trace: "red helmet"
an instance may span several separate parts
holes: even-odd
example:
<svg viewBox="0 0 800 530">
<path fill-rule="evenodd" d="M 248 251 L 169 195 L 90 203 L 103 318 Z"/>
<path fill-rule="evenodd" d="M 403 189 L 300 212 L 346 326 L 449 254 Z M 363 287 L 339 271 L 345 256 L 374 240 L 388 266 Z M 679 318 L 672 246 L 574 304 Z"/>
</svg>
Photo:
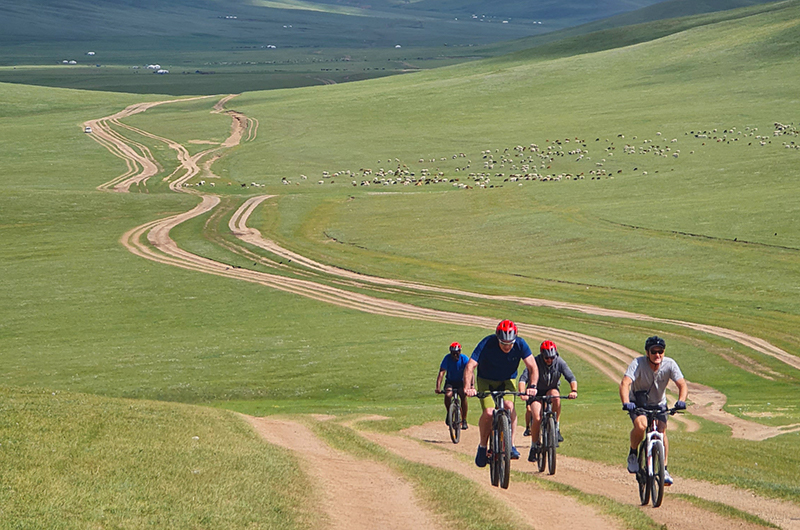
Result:
<svg viewBox="0 0 800 530">
<path fill-rule="evenodd" d="M 454 342 L 450 345 L 449 350 L 451 354 L 456 353 L 461 353 L 462 349 L 462 347 L 459 342 Z"/>
<path fill-rule="evenodd" d="M 545 340 L 547 341 L 542 342 L 540 348 L 540 352 L 544 358 L 553 359 L 558 355 L 557 348 L 554 342 L 549 340 Z"/>
<path fill-rule="evenodd" d="M 497 325 L 496 330 L 496 334 L 500 342 L 507 343 L 512 343 L 516 340 L 517 336 L 517 327 L 512 321 L 508 320 L 503 320 Z"/>
</svg>

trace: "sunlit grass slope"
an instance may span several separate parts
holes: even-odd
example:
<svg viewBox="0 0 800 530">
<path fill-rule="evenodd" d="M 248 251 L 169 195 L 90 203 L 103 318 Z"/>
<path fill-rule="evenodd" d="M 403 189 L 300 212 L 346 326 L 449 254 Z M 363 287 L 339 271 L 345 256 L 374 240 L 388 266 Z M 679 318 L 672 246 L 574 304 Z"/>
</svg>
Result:
<svg viewBox="0 0 800 530">
<path fill-rule="evenodd" d="M 315 502 L 306 496 L 308 485 L 288 452 L 265 444 L 244 422 L 229 412 L 174 404 L 104 398 L 89 395 L 35 390 L 14 390 L 3 386 L 0 390 L 0 472 L 4 480 L 0 489 L 0 526 L 4 528 L 79 528 L 100 527 L 123 528 L 309 528 Z"/>
<path fill-rule="evenodd" d="M 796 230 L 798 150 L 781 145 L 795 138 L 773 137 L 773 123 L 796 121 L 794 82 L 800 73 L 796 53 L 800 9 L 795 1 L 770 12 L 690 30 L 637 46 L 545 62 L 505 59 L 351 86 L 244 95 L 236 107 L 270 125 L 252 149 L 242 150 L 221 164 L 227 176 L 246 181 L 254 170 L 276 182 L 284 176 L 302 183 L 301 187 L 276 189 L 283 194 L 306 192 L 319 198 L 286 197 L 279 213 L 262 226 L 290 244 L 358 270 L 536 296 L 550 296 L 739 327 L 762 334 L 795 351 L 798 343 L 787 330 L 796 327 L 800 233 Z M 315 183 L 324 171 L 395 168 L 397 159 L 416 168 L 446 169 L 448 178 L 456 177 L 452 154 L 467 153 L 472 172 L 484 172 L 482 151 L 530 145 L 546 146 L 558 138 L 590 152 L 582 162 L 566 156 L 541 173 L 586 173 L 585 181 L 505 183 L 503 189 L 461 190 L 439 184 L 439 194 L 369 194 L 346 179 L 319 187 Z M 660 148 L 681 149 L 680 158 L 624 153 L 626 144 L 645 148 L 647 139 Z M 610 172 L 600 181 L 588 178 L 599 162 Z M 490 173 L 512 173 L 511 167 L 498 164 Z M 347 244 L 329 245 L 332 237 Z M 313 176 L 300 182 L 299 173 Z"/>
</svg>

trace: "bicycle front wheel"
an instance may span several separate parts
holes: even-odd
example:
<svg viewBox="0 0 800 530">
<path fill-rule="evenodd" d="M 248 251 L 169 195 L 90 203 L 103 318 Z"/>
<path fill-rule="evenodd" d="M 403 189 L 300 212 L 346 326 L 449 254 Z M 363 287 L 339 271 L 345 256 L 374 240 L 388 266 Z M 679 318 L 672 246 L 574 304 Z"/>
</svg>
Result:
<svg viewBox="0 0 800 530">
<path fill-rule="evenodd" d="M 651 487 L 651 480 L 648 472 L 645 446 L 643 442 L 639 447 L 638 455 L 639 469 L 636 475 L 639 489 L 640 500 L 642 506 L 647 505 L 650 499 Z"/>
<path fill-rule="evenodd" d="M 493 423 L 493 429 L 490 436 L 490 450 L 489 461 L 491 484 L 494 486 L 498 486 L 500 481 L 499 458 L 498 459 L 499 451 L 499 429 L 497 418 Z"/>
<path fill-rule="evenodd" d="M 651 497 L 652 495 L 652 506 L 658 508 L 661 504 L 663 499 L 665 475 L 664 452 L 663 446 L 659 441 L 653 445 L 652 453 L 653 471 Z"/>
<path fill-rule="evenodd" d="M 554 475 L 556 470 L 556 451 L 557 433 L 553 417 L 549 417 L 547 420 L 547 456 L 548 472 L 550 475 Z"/>
<path fill-rule="evenodd" d="M 538 470 L 540 473 L 544 471 L 546 466 L 547 456 L 545 448 L 546 446 L 545 441 L 547 438 L 547 425 L 546 421 L 541 421 L 540 426 L 538 442 L 539 444 L 539 451 L 537 456 L 537 460 Z"/>
<path fill-rule="evenodd" d="M 510 476 L 511 446 L 512 448 L 510 417 L 505 413 L 500 416 L 498 423 L 499 450 L 500 452 L 498 456 L 499 466 L 498 472 L 499 476 L 500 487 L 507 489 L 509 484 Z"/>
<path fill-rule="evenodd" d="M 451 441 L 455 444 L 459 443 L 460 439 L 461 423 L 461 417 L 460 404 L 457 399 L 453 399 L 448 410 L 449 430 Z"/>
</svg>

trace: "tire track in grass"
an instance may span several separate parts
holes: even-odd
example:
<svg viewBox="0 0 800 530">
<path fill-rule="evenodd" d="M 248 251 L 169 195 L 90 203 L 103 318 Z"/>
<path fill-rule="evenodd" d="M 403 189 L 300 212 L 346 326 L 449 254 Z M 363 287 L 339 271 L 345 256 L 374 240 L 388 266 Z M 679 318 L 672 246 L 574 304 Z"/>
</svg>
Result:
<svg viewBox="0 0 800 530">
<path fill-rule="evenodd" d="M 308 280 L 275 275 L 231 266 L 184 251 L 169 236 L 171 229 L 183 222 L 212 210 L 220 201 L 219 196 L 199 193 L 183 188 L 183 184 L 199 172 L 197 161 L 204 156 L 221 148 L 214 148 L 191 157 L 185 148 L 167 139 L 151 135 L 155 139 L 160 139 L 175 149 L 185 174 L 169 184 L 172 191 L 190 193 L 201 197 L 201 203 L 190 211 L 142 225 L 127 232 L 121 238 L 122 244 L 136 255 L 173 266 L 248 281 L 350 309 L 388 316 L 492 329 L 498 317 L 482 317 L 419 307 L 409 304 L 362 294 Z M 365 275 L 322 264 L 285 249 L 262 237 L 258 230 L 247 227 L 246 222 L 256 207 L 271 196 L 260 196 L 249 199 L 234 213 L 229 223 L 232 232 L 242 240 L 285 258 L 294 260 L 313 270 L 358 282 L 363 287 L 363 282 L 435 293 L 580 311 L 590 314 L 668 323 L 689 324 L 622 311 L 522 297 L 487 295 Z M 630 361 L 639 356 L 638 352 L 607 340 L 571 331 L 520 323 L 519 329 L 533 340 L 557 339 L 616 382 Z M 690 409 L 694 414 L 731 427 L 733 436 L 747 439 L 760 440 L 786 433 L 800 430 L 800 425 L 770 427 L 739 418 L 722 410 L 727 398 L 716 390 L 690 382 L 691 396 L 695 402 Z M 765 351 L 783 351 L 763 341 L 744 334 L 711 326 L 692 324 L 693 328 L 710 333 L 731 333 L 729 337 Z M 249 121 L 237 118 L 233 120 L 231 137 L 240 141 Z M 118 152 L 126 155 L 134 151 L 124 145 L 124 141 L 113 134 L 102 138 L 118 147 Z M 132 106 L 113 116 L 130 115 L 166 101 Z M 115 190 L 127 182 L 144 182 L 140 175 L 135 175 L 116 185 Z M 697 425 L 684 420 L 687 430 L 697 429 Z M 232 146 L 235 142 L 226 140 L 225 145 Z M 146 235 L 147 243 L 141 240 Z"/>
</svg>

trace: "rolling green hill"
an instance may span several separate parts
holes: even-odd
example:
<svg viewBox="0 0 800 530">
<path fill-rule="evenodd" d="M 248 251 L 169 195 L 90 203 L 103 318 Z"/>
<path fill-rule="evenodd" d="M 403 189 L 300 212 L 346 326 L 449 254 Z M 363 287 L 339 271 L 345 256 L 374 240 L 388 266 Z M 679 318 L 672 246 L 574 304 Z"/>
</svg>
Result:
<svg viewBox="0 0 800 530">
<path fill-rule="evenodd" d="M 498 58 L 357 83 L 244 93 L 227 105 L 260 122 L 256 139 L 235 148 L 213 165 L 226 209 L 174 229 L 180 247 L 236 266 L 261 270 L 256 261 L 229 252 L 217 242 L 233 240 L 226 219 L 246 195 L 276 194 L 255 212 L 251 226 L 301 254 L 354 271 L 488 293 L 550 298 L 728 327 L 767 340 L 794 355 L 800 355 L 800 261 L 797 84 L 800 74 L 800 3 L 796 0 L 724 15 L 662 34 L 666 21 L 641 24 L 633 46 L 612 46 L 625 33 L 618 29 Z M 15 506 L 13 525 L 38 519 L 34 508 L 43 501 L 55 523 L 74 520 L 70 509 L 88 501 L 63 494 L 77 481 L 98 485 L 87 498 L 100 508 L 127 497 L 133 503 L 117 506 L 121 524 L 141 515 L 136 500 L 156 511 L 155 519 L 190 523 L 220 513 L 202 483 L 209 475 L 189 473 L 202 456 L 239 504 L 220 506 L 231 519 L 210 521 L 245 528 L 252 513 L 276 526 L 304 517 L 284 509 L 306 485 L 280 453 L 260 445 L 230 416 L 179 405 L 124 401 L 118 397 L 202 404 L 252 413 L 376 413 L 392 417 L 387 429 L 441 418 L 441 405 L 431 388 L 446 345 L 457 339 L 468 349 L 491 330 L 366 314 L 264 287 L 143 260 L 118 244 L 122 233 L 139 225 L 191 209 L 197 197 L 167 192 L 164 179 L 175 166 L 174 154 L 164 143 L 120 129 L 152 151 L 165 170 L 133 194 L 101 193 L 94 187 L 127 171 L 126 165 L 81 131 L 84 120 L 111 115 L 128 105 L 164 96 L 79 91 L 0 83 L 0 270 L 0 352 L 3 413 L 0 434 L 4 480 L 17 488 L 2 490 L 2 507 Z M 800 424 L 799 371 L 733 341 L 673 325 L 491 301 L 372 290 L 370 294 L 434 308 L 574 330 L 640 350 L 644 336 L 662 333 L 688 378 L 726 394 L 728 413 L 770 426 Z M 734 485 L 797 503 L 798 433 L 753 442 L 730 438 L 730 429 L 703 421 L 699 432 L 671 431 L 673 474 Z M 581 399 L 564 421 L 564 454 L 621 465 L 629 422 L 620 414 L 615 383 L 567 348 L 560 348 L 581 380 Z M 201 141 L 220 142 L 231 129 L 207 100 L 160 106 L 124 121 L 129 125 L 177 140 L 196 153 Z M 423 168 L 459 181 L 418 186 L 359 184 L 363 168 L 393 170 L 404 163 L 419 175 Z M 195 498 L 178 508 L 171 501 L 184 498 L 160 472 L 178 475 Z M 551 155 L 523 170 L 532 143 Z M 256 489 L 240 480 L 245 473 L 260 474 L 271 490 Z M 194 427 L 219 446 L 191 446 Z M 324 179 L 323 171 L 350 170 L 356 177 Z M 552 178 L 510 181 L 511 174 L 535 173 Z M 292 264 L 282 274 L 305 278 L 303 266 Z M 242 465 L 241 452 L 259 460 L 259 468 Z M 108 469 L 123 469 L 132 480 L 109 476 Z M 86 512 L 87 525 L 101 520 L 97 512 Z"/>
</svg>

